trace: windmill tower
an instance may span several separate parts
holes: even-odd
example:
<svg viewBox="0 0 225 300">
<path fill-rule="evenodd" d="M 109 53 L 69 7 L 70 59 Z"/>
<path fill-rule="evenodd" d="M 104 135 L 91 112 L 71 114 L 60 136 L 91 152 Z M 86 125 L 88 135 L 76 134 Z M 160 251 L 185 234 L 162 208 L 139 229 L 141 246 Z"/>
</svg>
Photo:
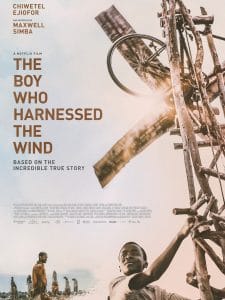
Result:
<svg viewBox="0 0 225 300">
<path fill-rule="evenodd" d="M 102 188 L 108 184 L 127 163 L 155 140 L 169 130 L 171 134 L 179 136 L 182 140 L 174 145 L 174 149 L 183 151 L 184 163 L 186 173 L 189 198 L 185 207 L 173 209 L 174 215 L 183 214 L 195 217 L 195 224 L 192 234 L 192 239 L 194 247 L 194 265 L 191 271 L 187 275 L 187 282 L 199 289 L 201 300 L 224 299 L 225 291 L 211 286 L 207 268 L 206 255 L 212 260 L 221 272 L 225 275 L 225 218 L 223 214 L 225 207 L 225 200 L 223 188 L 223 182 L 225 178 L 224 168 L 225 148 L 225 125 L 219 122 L 218 112 L 225 116 L 224 65 L 220 63 L 214 41 L 215 37 L 225 41 L 225 38 L 212 34 L 213 17 L 207 14 L 205 8 L 201 7 L 201 15 L 196 17 L 192 16 L 182 0 L 162 0 L 162 11 L 158 15 L 165 39 L 163 42 L 154 37 L 137 33 L 113 5 L 95 18 L 113 43 L 108 55 L 107 62 L 109 73 L 115 83 L 124 91 L 134 95 L 138 93 L 123 84 L 121 80 L 117 78 L 112 67 L 112 57 L 114 50 L 118 49 L 120 53 L 139 77 L 150 89 L 159 91 L 163 95 L 166 106 L 166 110 L 155 119 L 147 120 L 142 120 L 127 133 L 93 166 Z M 213 73 L 206 75 L 203 71 L 204 50 L 202 38 L 206 38 L 214 66 Z M 208 148 L 211 155 L 208 165 L 204 165 L 201 151 L 203 147 Z M 167 49 L 169 68 L 164 66 L 160 61 L 160 54 Z M 219 111 L 212 106 L 212 101 L 219 96 L 221 106 Z M 216 178 L 220 191 L 219 195 L 211 183 L 211 178 Z M 196 55 L 194 60 L 189 40 L 194 40 Z M 216 255 L 214 244 L 220 248 L 220 255 Z M 204 26 L 204 32 L 198 29 L 198 25 Z M 209 244 L 206 240 L 210 240 L 214 245 Z"/>
</svg>

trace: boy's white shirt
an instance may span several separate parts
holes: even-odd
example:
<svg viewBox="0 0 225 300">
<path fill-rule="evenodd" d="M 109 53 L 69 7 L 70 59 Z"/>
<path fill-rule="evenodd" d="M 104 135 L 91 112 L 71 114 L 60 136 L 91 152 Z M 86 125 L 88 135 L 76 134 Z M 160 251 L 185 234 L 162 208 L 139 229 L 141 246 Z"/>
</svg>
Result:
<svg viewBox="0 0 225 300">
<path fill-rule="evenodd" d="M 137 273 L 127 276 L 121 276 L 116 278 L 111 282 L 110 287 L 110 300 L 164 300 L 191 300 L 173 293 L 168 293 L 163 289 L 157 286 L 149 284 L 141 289 L 137 290 L 131 290 L 129 287 L 129 283 L 131 279 L 137 275 Z"/>
</svg>

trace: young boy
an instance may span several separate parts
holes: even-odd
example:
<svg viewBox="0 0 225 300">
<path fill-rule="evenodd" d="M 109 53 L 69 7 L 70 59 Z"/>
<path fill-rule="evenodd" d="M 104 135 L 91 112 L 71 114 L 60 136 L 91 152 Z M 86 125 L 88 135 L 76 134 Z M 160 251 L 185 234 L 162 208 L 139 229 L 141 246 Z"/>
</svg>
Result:
<svg viewBox="0 0 225 300">
<path fill-rule="evenodd" d="M 173 293 L 169 293 L 158 287 L 149 284 L 159 279 L 169 266 L 179 247 L 184 239 L 189 233 L 193 225 L 193 218 L 188 218 L 184 225 L 168 246 L 158 258 L 148 267 L 147 258 L 145 251 L 141 246 L 134 242 L 129 242 L 123 245 L 119 253 L 119 263 L 120 269 L 124 276 L 118 277 L 111 282 L 110 287 L 110 294 L 109 299 L 112 300 L 189 300 Z"/>
</svg>

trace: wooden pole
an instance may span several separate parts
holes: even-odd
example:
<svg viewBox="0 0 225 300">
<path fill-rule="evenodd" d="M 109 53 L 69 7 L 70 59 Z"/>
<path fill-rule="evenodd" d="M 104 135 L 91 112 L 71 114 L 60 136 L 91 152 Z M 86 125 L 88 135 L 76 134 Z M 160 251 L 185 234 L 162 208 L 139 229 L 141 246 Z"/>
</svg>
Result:
<svg viewBox="0 0 225 300">
<path fill-rule="evenodd" d="M 216 153 L 215 153 L 211 162 L 209 166 L 210 169 L 213 169 L 217 163 L 218 160 L 221 154 L 221 149 L 218 149 Z M 201 189 L 198 194 L 198 199 L 201 197 L 203 193 Z M 207 177 L 209 180 L 209 175 Z"/>
<path fill-rule="evenodd" d="M 215 252 L 212 248 L 212 247 L 208 245 L 206 241 L 203 240 L 205 239 L 200 238 L 196 238 L 195 240 L 197 244 L 201 247 L 204 252 L 206 252 L 222 273 L 225 274 L 225 265 L 218 255 Z"/>
<path fill-rule="evenodd" d="M 199 141 L 198 140 L 197 145 L 199 148 L 205 147 L 218 146 L 218 142 L 216 141 L 211 142 L 213 143 L 203 141 Z M 183 149 L 183 143 L 174 143 L 174 149 L 177 150 Z"/>
<path fill-rule="evenodd" d="M 200 246 L 195 243 L 194 242 L 195 248 L 195 254 L 196 260 L 195 258 L 196 266 L 196 274 L 201 300 L 214 300 L 211 289 L 209 283 L 209 276 L 207 270 L 204 250 L 202 250 Z"/>
<path fill-rule="evenodd" d="M 189 13 L 182 0 L 177 0 L 178 3 L 181 10 L 181 12 L 191 31 L 194 37 L 196 44 L 197 49 L 196 53 L 196 57 L 194 65 L 196 80 L 197 85 L 200 93 L 202 102 L 205 109 L 205 114 L 208 116 L 212 126 L 215 132 L 216 137 L 219 143 L 223 144 L 224 138 L 220 127 L 216 119 L 213 111 L 212 108 L 209 103 L 209 98 L 207 92 L 206 85 L 203 74 L 202 69 L 203 60 L 204 56 L 203 44 L 199 33 L 196 29 L 193 20 L 189 14 Z M 222 150 L 225 156 L 225 150 L 221 147 Z"/>
<path fill-rule="evenodd" d="M 205 33 L 207 38 L 208 44 L 213 61 L 218 82 L 218 86 L 220 93 L 220 98 L 221 104 L 223 111 L 225 117 L 225 88 L 223 76 L 222 72 L 222 68 L 221 64 L 219 60 L 218 53 L 217 53 L 214 41 L 210 24 L 207 24 L 205 28 Z M 202 14 L 205 15 L 207 14 L 206 10 L 202 7 L 201 6 Z"/>
<path fill-rule="evenodd" d="M 163 0 L 163 4 L 164 28 L 167 41 L 167 47 L 170 66 L 172 87 L 173 89 L 173 96 L 180 127 L 181 134 L 184 152 L 189 153 L 189 159 L 184 155 L 186 169 L 189 186 L 194 186 L 193 178 L 189 179 L 188 172 L 192 172 L 192 166 L 190 160 L 190 155 L 191 155 L 193 164 L 197 177 L 202 188 L 207 194 L 211 195 L 211 190 L 206 179 L 198 173 L 198 168 L 201 164 L 201 162 L 193 129 L 191 120 L 188 114 L 183 94 L 181 83 L 180 73 L 179 55 L 176 34 L 176 27 L 175 10 L 176 4 L 175 0 L 169 0 L 169 16 L 167 16 L 167 1 Z M 209 284 L 209 279 L 206 264 L 204 251 L 195 242 L 196 266 L 197 278 L 200 292 L 201 300 L 213 300 L 213 296 Z"/>
<path fill-rule="evenodd" d="M 209 168 L 201 167 L 200 168 L 200 172 L 203 172 L 201 173 L 206 174 L 213 177 L 219 178 L 223 180 L 225 180 L 225 174 Z"/>
<path fill-rule="evenodd" d="M 215 300 L 224 299 L 225 297 L 225 288 L 223 289 L 218 289 L 214 287 L 210 286 L 210 288 L 211 288 L 214 299 Z M 186 282 L 194 287 L 199 288 L 198 281 L 195 279 L 193 274 L 191 273 L 187 273 Z"/>
</svg>

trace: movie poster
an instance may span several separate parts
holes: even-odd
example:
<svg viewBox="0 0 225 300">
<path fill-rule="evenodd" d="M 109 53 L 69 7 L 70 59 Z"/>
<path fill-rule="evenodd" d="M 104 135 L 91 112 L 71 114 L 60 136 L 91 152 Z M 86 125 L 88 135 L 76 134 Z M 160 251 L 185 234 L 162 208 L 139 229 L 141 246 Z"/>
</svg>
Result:
<svg viewBox="0 0 225 300">
<path fill-rule="evenodd" d="M 122 245 L 133 240 L 145 249 L 150 263 L 162 252 L 177 233 L 185 221 L 186 215 L 176 216 L 171 212 L 175 208 L 189 207 L 189 197 L 183 155 L 181 150 L 174 150 L 174 143 L 182 141 L 176 136 L 172 136 L 167 132 L 133 155 L 129 154 L 129 146 L 124 142 L 121 147 L 125 149 L 123 155 L 118 153 L 109 172 L 106 165 L 101 174 L 98 168 L 100 162 L 118 141 L 127 134 L 127 141 L 129 145 L 129 133 L 143 123 L 148 125 L 148 120 L 156 119 L 165 112 L 165 103 L 162 95 L 146 86 L 117 51 L 113 52 L 111 64 L 116 75 L 124 86 L 141 94 L 140 97 L 124 92 L 112 80 L 107 69 L 107 54 L 112 44 L 106 33 L 102 19 L 96 17 L 113 6 L 138 33 L 147 34 L 165 42 L 158 14 L 162 11 L 160 0 L 94 0 L 48 0 L 42 1 L 2 0 L 0 4 L 1 17 L 0 21 L 1 127 L 1 161 L 0 180 L 1 194 L 0 211 L 1 241 L 0 272 L 0 298 L 12 299 L 12 276 L 20 298 L 26 298 L 29 287 L 28 279 L 41 251 L 49 255 L 45 265 L 47 277 L 47 291 L 51 292 L 53 278 L 57 276 L 60 297 L 100 300 L 106 299 L 109 294 L 108 286 L 112 279 L 122 275 L 119 269 L 118 255 Z M 186 283 L 186 274 L 191 270 L 194 259 L 193 245 L 189 235 L 181 244 L 168 269 L 155 284 L 171 292 L 175 292 L 191 299 L 199 298 L 199 290 Z M 184 0 L 193 15 L 200 15 L 200 6 L 204 6 L 209 15 L 214 15 L 213 32 L 225 37 L 223 1 Z M 223 287 L 223 277 L 209 261 L 209 273 L 215 286 Z M 214 69 L 209 51 L 205 54 L 204 69 L 207 74 Z M 224 40 L 215 40 L 220 61 L 224 59 Z M 163 51 L 160 55 L 163 64 L 168 65 L 167 53 Z M 104 179 L 107 171 L 111 177 Z M 208 152 L 204 151 L 206 162 Z M 221 122 L 225 119 L 221 113 Z"/>
</svg>

